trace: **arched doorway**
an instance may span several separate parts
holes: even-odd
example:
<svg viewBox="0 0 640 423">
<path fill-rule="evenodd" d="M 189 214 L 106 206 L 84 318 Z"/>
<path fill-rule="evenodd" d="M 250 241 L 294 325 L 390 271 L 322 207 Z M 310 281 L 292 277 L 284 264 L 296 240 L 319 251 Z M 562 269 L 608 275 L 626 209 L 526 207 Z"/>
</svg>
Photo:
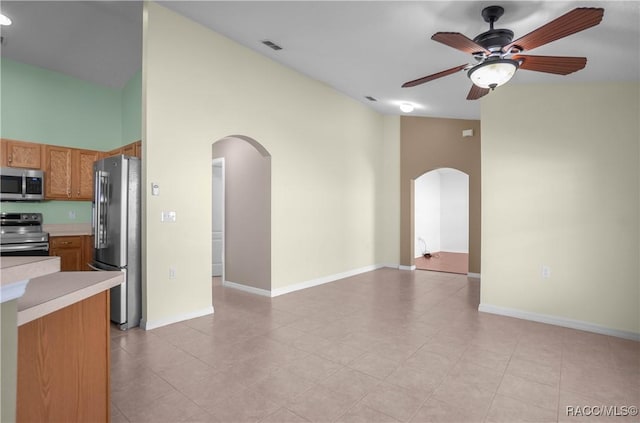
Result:
<svg viewBox="0 0 640 423">
<path fill-rule="evenodd" d="M 271 156 L 261 144 L 248 136 L 234 135 L 216 141 L 212 147 L 212 183 L 213 191 L 212 214 L 212 252 L 212 273 L 222 274 L 222 284 L 254 293 L 270 296 L 271 290 Z M 215 269 L 216 254 L 220 254 L 221 269 Z M 216 237 L 221 237 L 221 242 L 217 245 Z M 218 229 L 221 233 L 215 234 Z"/>
<path fill-rule="evenodd" d="M 415 263 L 416 269 L 437 271 L 464 274 L 468 274 L 469 232 L 469 175 L 456 169 L 450 168 L 439 168 L 423 174 L 414 180 L 414 239 Z"/>
</svg>

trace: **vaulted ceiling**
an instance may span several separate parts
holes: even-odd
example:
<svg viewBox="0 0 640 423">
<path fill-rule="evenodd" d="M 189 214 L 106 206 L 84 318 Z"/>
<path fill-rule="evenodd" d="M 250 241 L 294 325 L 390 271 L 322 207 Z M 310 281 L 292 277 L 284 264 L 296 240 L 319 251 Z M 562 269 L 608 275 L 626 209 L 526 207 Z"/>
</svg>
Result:
<svg viewBox="0 0 640 423">
<path fill-rule="evenodd" d="M 577 7 L 603 7 L 605 12 L 602 24 L 535 49 L 532 55 L 586 56 L 588 60 L 586 68 L 567 76 L 519 70 L 509 84 L 617 81 L 638 81 L 640 77 L 640 1 L 609 2 L 541 1 L 518 2 L 454 1 L 407 2 L 403 1 L 255 1 L 168 1 L 161 4 L 270 58 L 324 83 L 382 113 L 399 114 L 398 104 L 408 102 L 416 105 L 413 115 L 461 118 L 479 118 L 481 101 L 465 100 L 471 84 L 464 71 L 412 88 L 400 88 L 404 82 L 472 61 L 469 55 L 431 40 L 431 34 L 441 31 L 460 32 L 471 38 L 489 29 L 479 13 L 486 6 L 496 4 L 503 6 L 506 11 L 495 27 L 513 29 L 517 38 Z M 1 28 L 3 57 L 57 71 L 85 80 L 112 87 L 122 87 L 141 66 L 142 34 L 142 2 L 66 1 L 1 1 L 0 10 L 13 19 L 13 25 Z M 282 46 L 277 52 L 262 44 L 265 39 Z"/>
</svg>

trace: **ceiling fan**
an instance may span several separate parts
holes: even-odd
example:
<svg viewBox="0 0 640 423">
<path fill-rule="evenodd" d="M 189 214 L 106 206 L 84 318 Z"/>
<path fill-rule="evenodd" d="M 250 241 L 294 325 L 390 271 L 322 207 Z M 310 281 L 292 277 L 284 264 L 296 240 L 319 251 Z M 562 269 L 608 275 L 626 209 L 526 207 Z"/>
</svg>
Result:
<svg viewBox="0 0 640 423">
<path fill-rule="evenodd" d="M 468 71 L 468 76 L 473 83 L 466 100 L 479 99 L 497 87 L 509 81 L 518 69 L 566 75 L 584 68 L 588 59 L 584 57 L 545 56 L 522 55 L 521 53 L 568 36 L 599 24 L 603 18 L 604 8 L 577 8 L 513 41 L 514 32 L 508 29 L 494 29 L 494 24 L 504 13 L 502 6 L 490 6 L 482 9 L 482 16 L 490 26 L 489 30 L 476 36 L 473 40 L 458 32 L 436 32 L 431 39 L 472 55 L 477 63 L 462 65 L 404 83 L 402 87 L 413 87 L 463 70 Z"/>
</svg>

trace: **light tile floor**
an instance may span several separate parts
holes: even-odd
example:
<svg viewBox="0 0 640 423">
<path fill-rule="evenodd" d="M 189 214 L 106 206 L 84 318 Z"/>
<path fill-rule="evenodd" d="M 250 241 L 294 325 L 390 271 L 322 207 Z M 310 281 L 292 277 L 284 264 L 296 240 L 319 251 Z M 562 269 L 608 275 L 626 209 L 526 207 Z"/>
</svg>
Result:
<svg viewBox="0 0 640 423">
<path fill-rule="evenodd" d="M 417 270 L 427 270 L 461 274 L 466 275 L 468 272 L 468 253 L 438 252 L 434 252 L 432 256 L 428 258 L 421 256 L 415 258 L 415 265 Z"/>
<path fill-rule="evenodd" d="M 112 331 L 112 422 L 490 422 L 639 421 L 637 416 L 603 417 L 567 415 L 567 407 L 574 407 L 574 414 L 592 414 L 591 406 L 618 406 L 608 412 L 626 414 L 625 406 L 640 406 L 640 343 L 633 341 L 477 312 L 480 282 L 461 275 L 383 269 L 271 299 L 225 287 L 215 278 L 213 296 L 215 314 L 152 330 Z"/>
</svg>

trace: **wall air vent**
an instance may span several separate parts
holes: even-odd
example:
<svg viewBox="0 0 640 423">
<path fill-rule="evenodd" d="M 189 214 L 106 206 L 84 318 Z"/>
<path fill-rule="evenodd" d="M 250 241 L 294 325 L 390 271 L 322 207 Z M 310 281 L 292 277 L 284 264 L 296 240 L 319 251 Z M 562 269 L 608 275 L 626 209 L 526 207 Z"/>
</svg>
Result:
<svg viewBox="0 0 640 423">
<path fill-rule="evenodd" d="M 278 51 L 278 50 L 282 50 L 282 47 L 276 44 L 269 40 L 263 40 L 262 43 L 263 44 L 272 49 Z"/>
<path fill-rule="evenodd" d="M 378 100 L 377 99 L 373 97 L 369 96 L 366 96 L 364 97 L 370 101 L 374 102 Z"/>
</svg>

